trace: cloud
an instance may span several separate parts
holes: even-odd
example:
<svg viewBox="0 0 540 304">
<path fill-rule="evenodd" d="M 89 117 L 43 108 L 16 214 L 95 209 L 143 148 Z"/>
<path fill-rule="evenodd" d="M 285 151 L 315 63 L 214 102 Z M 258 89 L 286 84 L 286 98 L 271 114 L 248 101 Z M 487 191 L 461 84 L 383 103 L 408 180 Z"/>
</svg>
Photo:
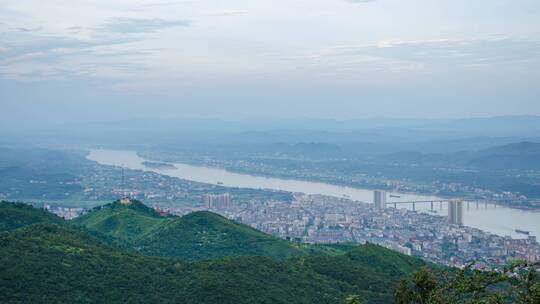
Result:
<svg viewBox="0 0 540 304">
<path fill-rule="evenodd" d="M 84 49 L 54 49 L 44 52 L 27 53 L 19 56 L 13 57 L 8 60 L 0 61 L 0 78 L 24 80 L 79 79 L 84 78 L 89 79 L 93 78 L 114 80 L 127 79 L 136 72 L 147 70 L 144 60 L 145 54 L 139 51 L 132 52 L 120 50 L 103 53 L 91 48 Z"/>
<path fill-rule="evenodd" d="M 41 79 L 56 79 L 70 77 L 97 77 L 125 79 L 147 68 L 148 63 L 145 59 L 155 53 L 156 49 L 149 50 L 136 44 L 146 38 L 139 34 L 150 33 L 169 28 L 189 26 L 191 21 L 183 20 L 176 20 L 129 18 L 115 18 L 106 23 L 94 27 L 72 26 L 66 28 L 64 32 L 53 35 L 48 35 L 36 28 L 16 28 L 2 34 L 12 42 L 6 47 L 0 43 L 0 78 L 4 78 L 24 80 Z M 17 39 L 20 35 L 24 35 L 25 39 Z"/>
<path fill-rule="evenodd" d="M 244 10 L 225 10 L 223 11 L 211 14 L 211 16 L 226 17 L 240 16 L 244 16 L 248 14 L 248 12 Z"/>
<path fill-rule="evenodd" d="M 39 27 L 31 28 L 22 27 L 18 27 L 14 29 L 20 32 L 38 32 L 43 28 Z"/>
<path fill-rule="evenodd" d="M 83 40 L 74 38 L 53 36 L 49 37 L 32 37 L 34 38 L 25 42 L 12 43 L 8 52 L 0 56 L 0 60 L 7 60 L 11 58 L 22 56 L 28 54 L 40 52 L 43 53 L 47 53 L 53 50 L 66 50 L 79 51 L 101 46 L 113 46 L 130 42 L 137 41 L 133 38 L 126 38 L 120 39 L 113 37 L 101 37 L 98 39 Z"/>
<path fill-rule="evenodd" d="M 385 69 L 417 69 L 442 68 L 449 70 L 460 68 L 472 68 L 476 69 L 493 67 L 505 65 L 509 66 L 531 62 L 539 62 L 540 56 L 540 39 L 523 40 L 504 37 L 488 37 L 486 38 L 462 39 L 440 39 L 408 41 L 404 40 L 383 40 L 376 44 L 370 45 L 344 45 L 327 48 L 305 56 L 316 62 L 334 62 L 341 63 L 346 62 L 363 64 L 367 62 Z"/>
<path fill-rule="evenodd" d="M 376 2 L 376 0 L 348 0 L 349 2 L 357 4 L 365 3 L 369 3 Z"/>
<path fill-rule="evenodd" d="M 146 33 L 153 32 L 164 29 L 176 27 L 186 27 L 191 25 L 191 20 L 167 20 L 155 18 L 156 19 L 128 18 L 117 18 L 105 24 L 98 28 L 99 32 L 100 31 L 115 33 L 131 34 L 140 33 Z"/>
<path fill-rule="evenodd" d="M 13 43 L 0 52 L 0 78 L 24 80 L 47 79 L 62 79 L 70 77 L 92 77 L 98 75 L 106 77 L 106 71 L 111 71 L 110 75 L 119 76 L 121 70 L 124 76 L 129 74 L 127 64 L 131 62 L 137 62 L 146 56 L 146 53 L 129 47 L 129 43 L 139 41 L 133 38 L 100 37 L 88 40 L 84 40 L 66 37 L 36 37 L 25 42 Z M 142 63 L 129 72 L 144 69 L 144 64 Z"/>
</svg>

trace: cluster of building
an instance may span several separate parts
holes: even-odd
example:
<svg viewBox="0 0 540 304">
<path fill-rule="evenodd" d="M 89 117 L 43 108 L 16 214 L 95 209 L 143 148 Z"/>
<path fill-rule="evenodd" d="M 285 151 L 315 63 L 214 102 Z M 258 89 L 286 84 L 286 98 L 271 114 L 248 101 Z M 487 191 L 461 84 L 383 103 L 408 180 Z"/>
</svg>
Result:
<svg viewBox="0 0 540 304">
<path fill-rule="evenodd" d="M 463 226 L 463 201 L 448 201 L 448 217 L 402 209 L 398 209 L 399 205 L 388 205 L 385 191 L 374 191 L 373 204 L 353 201 L 343 198 L 315 195 L 295 194 L 292 202 L 279 199 L 272 199 L 273 193 L 238 192 L 215 194 L 216 186 L 175 179 L 149 172 L 136 173 L 128 172 L 127 178 L 128 189 L 121 187 L 111 187 L 112 183 L 121 186 L 118 171 L 110 167 L 98 166 L 81 182 L 85 185 L 84 196 L 88 200 L 109 201 L 125 195 L 157 206 L 159 213 L 180 215 L 199 210 L 211 210 L 270 234 L 293 241 L 309 243 L 334 243 L 353 242 L 360 243 L 369 242 L 378 244 L 406 254 L 421 257 L 430 261 L 461 267 L 471 261 L 477 261 L 477 267 L 496 268 L 506 264 L 513 259 L 540 260 L 540 247 L 533 236 L 523 239 L 515 239 L 493 235 L 477 229 Z M 85 213 L 83 208 L 52 207 L 46 204 L 46 209 L 66 219 L 71 219 Z"/>
<path fill-rule="evenodd" d="M 152 204 L 156 203 L 164 207 L 183 206 L 199 206 L 202 200 L 210 199 L 219 203 L 219 195 L 229 192 L 237 198 L 246 199 L 258 199 L 262 200 L 276 198 L 282 198 L 286 196 L 284 192 L 268 190 L 233 188 L 226 188 L 219 184 L 207 184 L 168 176 L 148 171 L 126 170 L 123 174 L 119 168 L 107 166 L 94 165 L 86 175 L 82 176 L 80 185 L 84 188 L 82 195 L 82 200 L 89 202 L 109 202 L 125 196 Z M 217 194 L 218 196 L 214 198 L 205 197 L 206 194 Z M 80 196 L 76 198 L 81 200 Z"/>
<path fill-rule="evenodd" d="M 95 165 L 88 174 L 84 176 L 81 183 L 84 188 L 83 193 L 84 199 L 90 201 L 111 201 L 126 195 L 132 198 L 147 201 L 173 202 L 194 203 L 200 201 L 200 195 L 195 194 L 200 191 L 207 191 L 210 186 L 190 181 L 177 179 L 147 171 L 143 172 L 129 171 L 125 172 L 125 181 L 120 180 L 121 176 L 118 168 Z"/>
<path fill-rule="evenodd" d="M 475 267 L 486 269 L 498 269 L 516 259 L 532 261 L 540 261 L 540 247 L 533 235 L 525 239 L 516 239 L 494 235 L 478 229 L 463 226 L 463 201 L 449 201 L 449 216 L 441 216 L 404 209 L 387 208 L 385 192 L 375 192 L 374 204 L 368 203 L 356 202 L 343 198 L 315 195 L 296 194 L 293 203 L 274 201 L 251 201 L 237 202 L 229 196 L 214 197 L 210 196 L 205 197 L 205 205 L 200 209 L 208 209 L 273 235 L 293 241 L 309 243 L 343 243 L 350 242 L 363 243 L 368 242 L 378 244 L 405 254 L 420 257 L 429 261 L 460 267 L 475 261 Z M 172 211 L 178 214 L 194 211 L 180 208 Z"/>
<path fill-rule="evenodd" d="M 208 209 L 225 209 L 231 207 L 231 197 L 229 193 L 226 193 L 222 194 L 206 194 L 203 199 L 204 201 L 204 206 Z"/>
<path fill-rule="evenodd" d="M 67 220 L 70 220 L 75 218 L 83 214 L 86 210 L 83 208 L 72 208 L 56 206 L 52 206 L 49 204 L 44 204 L 43 207 L 46 210 L 57 215 L 58 216 Z"/>
</svg>

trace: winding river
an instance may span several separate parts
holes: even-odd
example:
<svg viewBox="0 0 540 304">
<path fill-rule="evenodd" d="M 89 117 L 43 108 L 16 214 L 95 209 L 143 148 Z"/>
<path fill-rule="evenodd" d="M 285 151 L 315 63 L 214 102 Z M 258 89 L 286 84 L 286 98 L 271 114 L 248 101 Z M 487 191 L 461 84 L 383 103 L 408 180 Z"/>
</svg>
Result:
<svg viewBox="0 0 540 304">
<path fill-rule="evenodd" d="M 103 165 L 122 166 L 129 169 L 149 171 L 173 177 L 210 184 L 222 183 L 223 186 L 259 189 L 271 189 L 310 194 L 320 194 L 339 197 L 345 197 L 355 200 L 366 202 L 373 202 L 373 190 L 339 186 L 325 183 L 279 178 L 271 178 L 230 172 L 223 169 L 191 165 L 180 163 L 174 163 L 175 168 L 151 168 L 144 166 L 143 162 L 147 160 L 138 156 L 136 151 L 96 149 L 91 149 L 87 158 Z M 516 209 L 501 206 L 480 204 L 480 205 L 464 203 L 464 220 L 466 225 L 484 230 L 499 235 L 510 235 L 516 238 L 527 237 L 522 234 L 516 233 L 516 229 L 530 231 L 531 235 L 540 236 L 540 213 L 536 212 Z M 388 202 L 425 201 L 441 199 L 433 196 L 405 193 L 388 193 Z M 446 203 L 440 206 L 436 202 L 432 214 L 447 215 Z M 432 207 L 428 204 L 416 204 L 416 210 L 428 211 Z M 406 205 L 397 205 L 411 210 L 412 206 Z"/>
</svg>

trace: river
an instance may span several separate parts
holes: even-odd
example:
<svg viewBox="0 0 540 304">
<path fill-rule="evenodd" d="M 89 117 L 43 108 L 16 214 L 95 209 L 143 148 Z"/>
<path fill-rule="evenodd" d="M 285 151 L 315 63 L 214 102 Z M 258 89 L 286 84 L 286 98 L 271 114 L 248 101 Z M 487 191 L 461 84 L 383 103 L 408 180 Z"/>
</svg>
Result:
<svg viewBox="0 0 540 304">
<path fill-rule="evenodd" d="M 262 177 L 230 172 L 223 169 L 192 165 L 180 163 L 174 163 L 175 168 L 150 168 L 141 164 L 146 160 L 137 155 L 136 151 L 109 150 L 102 149 L 91 149 L 87 158 L 103 165 L 122 166 L 129 169 L 149 171 L 173 177 L 210 184 L 222 183 L 223 186 L 259 189 L 271 189 L 310 194 L 320 194 L 339 197 L 345 197 L 364 202 L 373 202 L 373 190 L 334 185 L 325 183 L 279 178 Z M 524 238 L 523 234 L 515 233 L 516 229 L 530 231 L 531 235 L 540 236 L 540 212 L 515 209 L 491 204 L 487 205 L 482 204 L 478 205 L 464 203 L 464 219 L 465 225 L 500 235 L 510 235 L 515 238 Z M 406 193 L 392 193 L 388 192 L 387 202 L 394 202 L 438 200 L 438 197 Z M 441 207 L 436 202 L 433 214 L 447 215 L 446 203 Z M 428 204 L 416 204 L 416 210 L 426 211 L 432 207 Z M 412 206 L 404 205 L 397 205 L 411 210 Z"/>
</svg>

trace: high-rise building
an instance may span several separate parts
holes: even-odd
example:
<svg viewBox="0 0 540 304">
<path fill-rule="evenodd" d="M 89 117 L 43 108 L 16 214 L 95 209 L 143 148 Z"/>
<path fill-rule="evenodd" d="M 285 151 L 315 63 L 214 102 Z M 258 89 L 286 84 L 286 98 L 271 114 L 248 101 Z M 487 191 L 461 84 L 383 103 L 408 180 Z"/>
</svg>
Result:
<svg viewBox="0 0 540 304">
<path fill-rule="evenodd" d="M 375 191 L 374 192 L 374 197 L 373 201 L 376 208 L 381 209 L 381 210 L 386 208 L 386 193 L 385 191 L 381 191 L 377 190 Z"/>
<path fill-rule="evenodd" d="M 206 208 L 209 209 L 220 209 L 227 208 L 231 206 L 231 197 L 229 193 L 225 193 L 223 194 L 218 195 L 210 194 L 206 194 L 204 197 L 204 203 Z"/>
<path fill-rule="evenodd" d="M 462 201 L 451 200 L 448 204 L 448 219 L 449 223 L 455 225 L 459 226 L 463 226 L 463 203 Z"/>
</svg>

